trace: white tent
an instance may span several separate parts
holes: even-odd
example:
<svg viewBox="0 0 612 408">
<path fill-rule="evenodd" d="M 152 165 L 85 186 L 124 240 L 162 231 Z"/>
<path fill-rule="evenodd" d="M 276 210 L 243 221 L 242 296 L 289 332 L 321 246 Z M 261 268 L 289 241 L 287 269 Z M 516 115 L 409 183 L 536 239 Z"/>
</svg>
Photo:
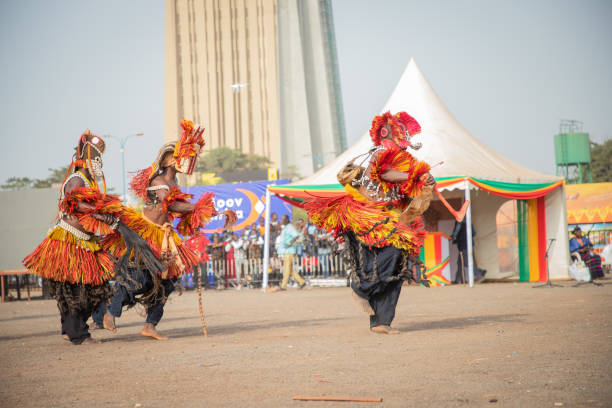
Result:
<svg viewBox="0 0 612 408">
<path fill-rule="evenodd" d="M 558 182 L 561 178 L 533 171 L 515 163 L 489 148 L 471 135 L 452 115 L 434 91 L 412 58 L 381 113 L 406 111 L 420 123 L 423 132 L 413 140 L 424 144 L 421 149 L 411 153 L 433 166 L 437 163 L 444 162 L 431 170 L 435 178 L 448 177 L 469 177 L 501 182 L 530 184 Z M 472 196 L 472 223 L 477 233 L 475 240 L 475 255 L 479 267 L 486 269 L 488 278 L 500 278 L 505 277 L 499 273 L 497 239 L 496 215 L 499 207 L 509 199 L 480 191 Z M 564 278 L 568 276 L 569 251 L 567 241 L 567 230 L 564 187 L 560 186 L 546 196 L 546 238 L 557 240 L 551 251 L 549 262 L 551 278 Z M 355 157 L 368 151 L 372 144 L 367 131 L 360 139 L 332 162 L 313 175 L 293 184 L 297 186 L 308 186 L 338 183 L 335 176 L 342 166 Z M 467 183 L 460 181 L 442 188 L 446 198 L 463 196 L 460 190 L 465 190 Z M 449 233 L 448 227 L 439 226 L 441 231 Z"/>
</svg>

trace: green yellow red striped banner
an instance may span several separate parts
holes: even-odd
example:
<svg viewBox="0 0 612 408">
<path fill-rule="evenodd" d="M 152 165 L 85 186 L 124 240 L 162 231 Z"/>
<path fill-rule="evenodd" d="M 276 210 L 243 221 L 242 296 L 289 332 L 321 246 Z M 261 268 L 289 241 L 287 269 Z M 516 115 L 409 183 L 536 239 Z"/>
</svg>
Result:
<svg viewBox="0 0 612 408">
<path fill-rule="evenodd" d="M 525 183 L 516 183 L 502 182 L 470 177 L 460 177 L 441 177 L 436 179 L 438 188 L 444 188 L 466 180 L 473 185 L 492 194 L 513 199 L 520 199 L 527 200 L 542 197 L 564 184 L 564 180 L 560 180 L 556 182 L 531 184 Z M 305 199 L 321 197 L 332 197 L 344 194 L 344 189 L 342 185 L 338 184 L 324 184 L 322 185 L 293 185 L 271 186 L 268 187 L 271 192 L 297 205 Z"/>
<path fill-rule="evenodd" d="M 420 254 L 420 258 L 423 262 L 425 266 L 425 276 L 432 286 L 441 286 L 450 284 L 450 280 L 451 276 L 449 263 L 450 237 L 442 232 L 431 232 L 426 235 L 423 247 Z"/>
<path fill-rule="evenodd" d="M 519 231 L 518 235 L 519 245 L 519 280 L 532 282 L 537 281 L 545 282 L 547 278 L 547 261 L 545 257 L 546 245 L 546 226 L 545 197 L 539 197 L 535 199 L 517 201 L 518 211 L 519 216 L 518 219 Z"/>
</svg>

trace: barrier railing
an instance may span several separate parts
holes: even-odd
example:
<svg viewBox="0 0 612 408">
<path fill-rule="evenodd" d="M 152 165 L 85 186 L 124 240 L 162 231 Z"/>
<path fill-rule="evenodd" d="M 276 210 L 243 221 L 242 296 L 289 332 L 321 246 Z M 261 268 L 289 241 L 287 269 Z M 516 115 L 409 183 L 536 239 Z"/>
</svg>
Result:
<svg viewBox="0 0 612 408">
<path fill-rule="evenodd" d="M 262 258 L 240 259 L 213 259 L 205 263 L 200 264 L 200 269 L 206 272 L 206 276 L 203 276 L 203 282 L 208 282 L 208 287 L 215 288 L 241 287 L 260 288 L 262 283 L 263 275 L 263 262 Z M 308 281 L 315 279 L 342 279 L 346 277 L 346 268 L 340 255 L 336 253 L 327 255 L 309 256 L 293 256 L 293 269 Z M 269 285 L 279 284 L 282 279 L 284 258 L 281 256 L 270 257 L 269 280 Z"/>
<path fill-rule="evenodd" d="M 20 275 L 25 275 L 25 281 L 27 293 L 27 297 L 28 301 L 31 300 L 30 293 L 30 285 L 29 278 L 30 272 L 27 270 L 0 270 L 0 302 L 5 302 L 5 293 L 9 294 L 8 293 L 8 283 L 5 287 L 5 277 L 11 276 L 15 276 L 16 282 L 17 298 L 21 300 L 20 279 Z"/>
</svg>

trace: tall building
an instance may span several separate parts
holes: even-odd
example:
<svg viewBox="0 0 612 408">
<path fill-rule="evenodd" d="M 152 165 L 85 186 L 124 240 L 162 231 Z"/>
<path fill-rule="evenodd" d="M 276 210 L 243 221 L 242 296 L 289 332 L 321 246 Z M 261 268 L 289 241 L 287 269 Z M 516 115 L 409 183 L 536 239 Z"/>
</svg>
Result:
<svg viewBox="0 0 612 408">
<path fill-rule="evenodd" d="M 225 146 L 268 157 L 283 172 L 293 165 L 303 177 L 325 165 L 346 148 L 346 141 L 330 0 L 166 0 L 166 76 L 164 141 L 176 140 L 180 118 L 188 118 L 206 127 L 207 149 Z"/>
</svg>

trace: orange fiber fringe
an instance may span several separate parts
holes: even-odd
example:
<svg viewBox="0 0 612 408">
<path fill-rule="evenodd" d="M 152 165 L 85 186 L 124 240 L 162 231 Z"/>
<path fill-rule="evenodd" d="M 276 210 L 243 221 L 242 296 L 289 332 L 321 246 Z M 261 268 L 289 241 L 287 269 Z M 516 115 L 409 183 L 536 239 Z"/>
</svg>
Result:
<svg viewBox="0 0 612 408">
<path fill-rule="evenodd" d="M 205 141 L 202 136 L 202 132 L 192 132 L 195 126 L 193 122 L 189 120 L 183 119 L 180 125 L 183 130 L 182 136 L 181 137 L 175 146 L 174 157 L 182 158 L 185 157 L 195 157 L 197 154 L 196 144 L 201 148 L 205 145 Z"/>
<path fill-rule="evenodd" d="M 138 171 L 132 178 L 130 182 L 130 188 L 137 196 L 143 200 L 147 201 L 147 192 L 146 190 L 149 185 L 151 177 L 154 168 L 150 166 L 146 168 Z"/>
<path fill-rule="evenodd" d="M 370 176 L 371 180 L 380 184 L 385 194 L 398 185 L 400 193 L 409 197 L 415 197 L 421 193 L 425 181 L 420 179 L 420 177 L 430 171 L 430 167 L 426 162 L 420 161 L 415 158 L 409 153 L 403 150 L 397 149 L 387 149 L 382 151 L 372 160 L 371 165 Z M 386 171 L 392 169 L 408 174 L 409 179 L 401 183 L 394 183 L 383 180 L 382 176 Z"/>
<path fill-rule="evenodd" d="M 164 212 L 168 212 L 171 220 L 175 218 L 180 216 L 181 214 L 170 210 L 169 207 L 176 202 L 188 202 L 193 197 L 191 194 L 183 193 L 178 186 L 173 186 L 169 191 L 167 195 L 163 198 L 162 203 L 162 208 Z"/>
<path fill-rule="evenodd" d="M 102 195 L 99 190 L 88 187 L 78 187 L 66 193 L 62 201 L 60 202 L 59 207 L 60 211 L 69 214 L 77 214 L 78 212 L 79 203 L 83 202 L 91 205 L 95 205 Z"/>
<path fill-rule="evenodd" d="M 84 229 L 92 233 L 99 235 L 104 235 L 113 233 L 108 224 L 96 219 L 91 216 L 95 213 L 107 213 L 117 217 L 122 213 L 123 207 L 121 202 L 117 196 L 101 194 L 98 190 L 86 187 L 80 187 L 74 189 L 67 193 L 59 205 L 60 211 L 78 216 L 80 222 Z M 85 212 L 78 211 L 80 201 L 94 207 L 92 210 Z"/>
<path fill-rule="evenodd" d="M 161 259 L 161 248 L 164 236 L 164 230 L 159 226 L 146 220 L 140 213 L 131 208 L 126 208 L 121 217 L 121 221 L 143 238 L 148 244 L 155 256 Z M 176 232 L 172 231 L 170 239 L 173 239 L 178 250 L 180 259 L 185 267 L 184 271 L 180 270 L 176 264 L 170 265 L 168 269 L 168 278 L 172 278 L 177 277 L 184 273 L 189 273 L 194 266 L 198 264 L 198 258 L 196 254 L 186 246 L 185 246 Z M 119 234 L 114 234 L 105 237 L 101 243 L 102 247 L 115 257 L 120 257 L 124 254 L 126 250 L 124 242 Z"/>
<path fill-rule="evenodd" d="M 353 231 L 359 240 L 371 247 L 380 247 L 393 246 L 408 251 L 412 256 L 417 256 L 425 238 L 425 234 L 419 221 L 408 226 L 399 222 L 399 212 L 391 212 L 386 209 L 386 201 L 358 201 L 350 194 L 346 194 L 340 197 L 334 198 L 321 197 L 314 200 L 309 200 L 304 204 L 304 208 L 314 223 L 319 227 L 332 232 L 337 236 L 348 231 Z"/>
<path fill-rule="evenodd" d="M 114 233 L 108 224 L 93 217 L 92 213 L 104 213 L 119 217 L 123 212 L 124 207 L 118 197 L 113 195 L 104 195 L 95 203 L 96 207 L 91 213 L 79 214 L 79 220 L 84 229 L 98 235 L 106 235 Z"/>
<path fill-rule="evenodd" d="M 87 284 L 100 285 L 113 277 L 113 263 L 107 253 L 103 251 L 94 237 L 88 241 L 82 241 L 59 227 L 55 227 L 35 250 L 23 260 L 24 266 L 32 272 L 45 278 L 60 282 L 68 282 L 72 284 Z"/>
<path fill-rule="evenodd" d="M 206 225 L 212 217 L 218 214 L 214 206 L 213 197 L 214 199 L 214 193 L 209 192 L 202 195 L 196 203 L 192 213 L 182 215 L 181 219 L 177 227 L 179 233 L 184 236 L 188 236 L 195 235 L 199 229 Z"/>
</svg>

